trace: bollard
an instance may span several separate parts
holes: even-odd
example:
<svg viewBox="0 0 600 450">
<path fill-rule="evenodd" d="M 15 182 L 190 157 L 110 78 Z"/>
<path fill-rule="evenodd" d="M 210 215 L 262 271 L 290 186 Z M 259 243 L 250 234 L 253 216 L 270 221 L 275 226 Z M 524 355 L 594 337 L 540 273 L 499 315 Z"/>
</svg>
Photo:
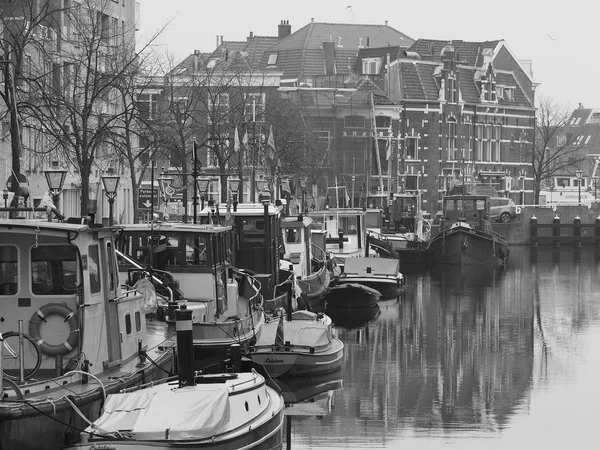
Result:
<svg viewBox="0 0 600 450">
<path fill-rule="evenodd" d="M 174 321 L 176 320 L 175 313 L 175 312 L 178 308 L 178 302 L 174 301 L 170 301 L 168 302 L 168 306 L 167 321 L 175 322 Z"/>
<path fill-rule="evenodd" d="M 581 239 L 581 218 L 577 215 L 574 220 L 574 227 L 573 232 L 575 239 L 575 245 L 580 248 L 582 244 Z"/>
<path fill-rule="evenodd" d="M 537 236 L 538 238 L 538 220 L 537 218 L 534 214 L 531 218 L 530 227 L 530 237 L 532 245 L 537 247 L 538 243 Z"/>
<path fill-rule="evenodd" d="M 560 246 L 560 217 L 556 214 L 553 220 L 552 235 L 555 239 L 553 239 L 553 244 L 556 246 Z"/>
<path fill-rule="evenodd" d="M 239 373 L 241 370 L 242 359 L 241 348 L 239 344 L 232 344 L 230 348 L 230 358 L 232 369 L 234 373 Z"/>
<path fill-rule="evenodd" d="M 185 305 L 181 305 L 181 308 L 175 311 L 176 323 L 177 344 L 178 362 L 178 367 L 179 387 L 195 385 L 195 379 L 193 365 L 194 360 L 193 349 L 192 310 L 187 310 Z"/>
<path fill-rule="evenodd" d="M 340 250 L 344 249 L 343 248 L 343 236 L 344 236 L 343 232 L 338 232 L 338 245 Z"/>
<path fill-rule="evenodd" d="M 595 237 L 596 245 L 599 246 L 600 246 L 600 216 L 598 216 L 595 221 Z"/>
</svg>

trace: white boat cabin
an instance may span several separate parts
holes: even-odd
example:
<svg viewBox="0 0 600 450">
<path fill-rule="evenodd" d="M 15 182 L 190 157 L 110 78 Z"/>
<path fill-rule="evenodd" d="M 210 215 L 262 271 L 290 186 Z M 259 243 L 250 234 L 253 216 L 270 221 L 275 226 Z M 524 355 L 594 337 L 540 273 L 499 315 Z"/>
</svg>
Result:
<svg viewBox="0 0 600 450">
<path fill-rule="evenodd" d="M 87 223 L 81 218 L 62 223 L 23 219 L 0 219 L 0 332 L 18 331 L 21 323 L 22 331 L 36 340 L 42 353 L 41 367 L 36 373 L 36 378 L 58 376 L 77 367 L 82 367 L 96 374 L 137 356 L 139 346 L 146 346 L 145 296 L 133 292 L 122 292 L 116 261 L 114 238 L 115 229 Z M 24 365 L 26 369 L 35 363 L 36 355 L 24 352 Z M 4 365 L 5 373 L 16 368 Z"/>
<path fill-rule="evenodd" d="M 290 261 L 295 276 L 303 278 L 308 276 L 313 273 L 312 263 L 314 258 L 324 262 L 326 258 L 326 242 L 325 238 L 326 234 L 325 230 L 314 229 L 313 220 L 309 217 L 303 215 L 295 217 L 287 217 L 282 220 L 281 224 L 284 246 L 284 252 L 283 259 Z"/>
</svg>

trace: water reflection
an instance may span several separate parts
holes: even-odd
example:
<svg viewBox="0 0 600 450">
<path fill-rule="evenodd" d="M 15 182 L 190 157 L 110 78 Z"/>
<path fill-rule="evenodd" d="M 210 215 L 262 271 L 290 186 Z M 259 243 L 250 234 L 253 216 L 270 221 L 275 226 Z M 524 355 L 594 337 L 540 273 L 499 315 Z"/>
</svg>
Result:
<svg viewBox="0 0 600 450">
<path fill-rule="evenodd" d="M 342 371 L 344 387 L 332 393 L 335 401 L 330 413 L 319 419 L 293 422 L 293 449 L 304 448 L 438 448 L 440 441 L 458 448 L 469 447 L 520 448 L 553 448 L 556 438 L 567 444 L 576 436 L 595 436 L 595 402 L 600 396 L 597 380 L 600 375 L 600 301 L 600 249 L 546 246 L 536 249 L 512 247 L 506 271 L 487 272 L 477 268 L 467 272 L 433 270 L 408 276 L 405 296 L 402 300 L 380 301 L 378 317 L 356 328 L 337 330 L 345 345 L 345 362 Z"/>
<path fill-rule="evenodd" d="M 344 308 L 328 306 L 327 307 L 325 312 L 332 320 L 336 328 L 342 328 L 351 329 L 364 327 L 364 326 L 378 317 L 380 313 L 380 308 L 377 304 L 373 306 L 365 308 Z"/>
</svg>

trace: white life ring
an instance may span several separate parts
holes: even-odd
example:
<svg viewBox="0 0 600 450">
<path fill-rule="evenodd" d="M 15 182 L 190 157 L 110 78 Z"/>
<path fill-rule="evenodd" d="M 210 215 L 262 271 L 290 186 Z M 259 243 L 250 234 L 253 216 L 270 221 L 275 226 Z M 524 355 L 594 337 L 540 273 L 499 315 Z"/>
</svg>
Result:
<svg viewBox="0 0 600 450">
<path fill-rule="evenodd" d="M 76 347 L 79 340 L 79 334 L 78 323 L 76 313 L 64 304 L 52 303 L 43 306 L 36 311 L 32 316 L 30 320 L 29 330 L 29 334 L 36 342 L 44 354 L 52 356 L 63 355 L 69 353 Z M 40 330 L 41 324 L 46 321 L 46 318 L 53 315 L 57 315 L 62 317 L 65 322 L 69 324 L 70 330 L 69 336 L 66 341 L 60 344 L 49 344 L 41 337 Z"/>
</svg>

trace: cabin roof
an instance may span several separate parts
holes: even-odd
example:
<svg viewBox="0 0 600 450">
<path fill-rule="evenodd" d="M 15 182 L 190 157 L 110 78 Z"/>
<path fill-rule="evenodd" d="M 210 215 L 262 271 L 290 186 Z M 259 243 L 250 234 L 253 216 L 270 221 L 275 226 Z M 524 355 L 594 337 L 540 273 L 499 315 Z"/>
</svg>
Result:
<svg viewBox="0 0 600 450">
<path fill-rule="evenodd" d="M 91 227 L 87 224 L 78 223 L 56 222 L 48 222 L 47 220 L 37 219 L 0 219 L 0 227 L 9 229 L 13 228 L 50 231 L 80 233 L 92 230 L 92 231 L 107 230 L 111 231 L 119 228 L 118 226 L 112 227 L 104 227 L 100 224 Z"/>
<path fill-rule="evenodd" d="M 236 211 L 233 211 L 233 207 L 227 205 L 227 203 L 221 203 L 215 206 L 218 210 L 220 216 L 224 216 L 229 208 L 229 213 L 233 216 L 262 216 L 264 213 L 264 205 L 261 203 L 242 203 L 237 205 Z M 281 214 L 283 207 L 274 205 L 271 202 L 268 206 L 268 214 L 271 215 Z M 211 212 L 211 207 L 207 206 L 198 213 L 199 216 L 207 217 Z"/>
<path fill-rule="evenodd" d="M 156 233 L 171 231 L 202 234 L 216 234 L 233 229 L 231 226 L 214 225 L 204 224 L 190 224 L 173 222 L 163 223 L 165 222 L 152 225 L 148 223 L 138 224 L 130 224 L 121 226 L 125 232 L 148 232 L 152 231 Z"/>
</svg>

